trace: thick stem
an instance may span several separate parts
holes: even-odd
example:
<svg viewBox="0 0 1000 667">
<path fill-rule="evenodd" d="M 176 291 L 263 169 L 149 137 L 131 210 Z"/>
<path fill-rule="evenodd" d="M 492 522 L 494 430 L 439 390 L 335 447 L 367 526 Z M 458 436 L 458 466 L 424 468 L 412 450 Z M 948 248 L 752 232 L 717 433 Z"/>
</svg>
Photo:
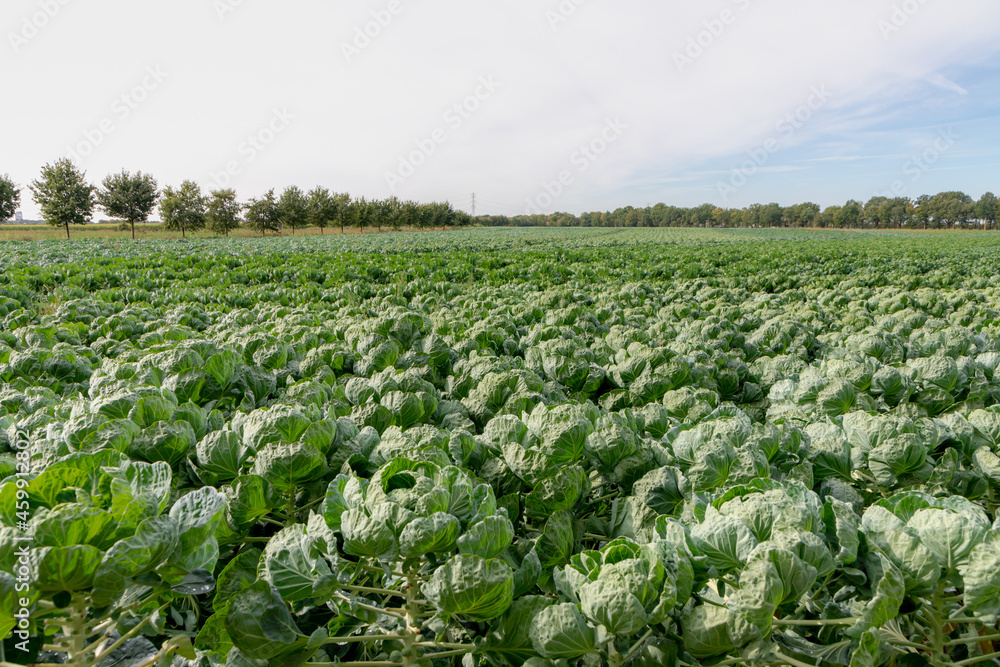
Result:
<svg viewBox="0 0 1000 667">
<path fill-rule="evenodd" d="M 363 635 L 359 636 L 331 637 L 324 642 L 327 644 L 337 644 L 356 643 L 372 641 L 402 641 L 406 637 L 403 635 Z"/>
<path fill-rule="evenodd" d="M 406 635 L 403 652 L 405 665 L 416 667 L 419 663 L 416 644 L 419 639 L 419 632 L 421 623 L 419 618 L 421 610 L 417 602 L 421 585 L 419 580 L 415 577 L 415 572 L 411 569 L 407 574 L 405 617 L 406 623 Z"/>
<path fill-rule="evenodd" d="M 296 514 L 296 490 L 291 488 L 286 508 L 286 514 L 287 518 L 285 526 L 287 527 L 295 524 L 296 520 L 295 516 Z"/>
<path fill-rule="evenodd" d="M 928 611 L 928 619 L 932 626 L 934 631 L 931 636 L 933 648 L 932 664 L 937 665 L 947 665 L 950 661 L 945 655 L 945 634 L 941 620 L 942 603 L 941 599 L 944 587 L 944 582 L 941 582 L 931 598 L 932 606 Z"/>
<path fill-rule="evenodd" d="M 626 654 L 623 661 L 626 664 L 630 662 L 634 657 L 643 647 L 646 641 L 653 635 L 653 629 L 648 629 L 646 633 L 632 646 Z"/>
<path fill-rule="evenodd" d="M 358 602 L 344 595 L 337 595 L 342 599 L 350 603 L 355 605 L 359 608 L 378 614 L 386 615 L 398 618 L 405 621 L 405 615 L 386 609 L 373 606 Z"/>
<path fill-rule="evenodd" d="M 794 659 L 784 655 L 778 651 L 774 651 L 772 654 L 780 660 L 782 665 L 791 665 L 794 667 L 815 667 L 808 664 Z"/>
<path fill-rule="evenodd" d="M 408 594 L 386 589 L 362 586 L 346 585 L 341 585 L 340 588 L 347 591 L 362 593 L 367 593 L 377 595 L 392 596 L 406 599 Z"/>
<path fill-rule="evenodd" d="M 858 618 L 848 618 L 844 619 L 828 619 L 806 620 L 797 620 L 773 619 L 771 624 L 783 626 L 807 626 L 844 625 L 852 625 L 857 622 Z"/>
<path fill-rule="evenodd" d="M 432 660 L 442 658 L 459 656 L 474 652 L 477 649 L 474 647 L 469 647 L 459 650 L 452 650 L 435 653 L 430 653 L 423 655 L 424 659 L 428 659 Z"/>
<path fill-rule="evenodd" d="M 987 641 L 1000 641 L 1000 634 L 980 636 L 950 640 L 945 642 L 945 646 L 950 646 L 971 643 L 977 643 Z"/>
<path fill-rule="evenodd" d="M 1000 652 L 996 652 L 980 656 L 979 656 L 954 663 L 955 667 L 963 667 L 977 663 L 1000 658 Z"/>
<path fill-rule="evenodd" d="M 146 616 L 146 618 L 128 632 L 123 635 L 113 644 L 106 648 L 101 650 L 100 655 L 95 658 L 98 663 L 109 655 L 127 641 L 132 638 L 138 635 L 145 626 L 152 621 L 154 615 L 158 614 L 168 607 L 171 603 L 165 603 L 152 613 Z M 97 647 L 97 642 L 92 647 L 87 650 L 92 650 Z"/>
</svg>

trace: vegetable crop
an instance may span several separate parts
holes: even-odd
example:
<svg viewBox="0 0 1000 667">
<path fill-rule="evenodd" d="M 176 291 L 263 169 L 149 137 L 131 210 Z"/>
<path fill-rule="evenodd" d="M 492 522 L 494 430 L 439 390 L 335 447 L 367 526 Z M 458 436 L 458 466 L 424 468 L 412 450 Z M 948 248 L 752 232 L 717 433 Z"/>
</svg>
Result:
<svg viewBox="0 0 1000 667">
<path fill-rule="evenodd" d="M 12 244 L 0 249 L 0 625 L 3 665 L 292 667 L 296 665 L 401 666 L 739 665 L 965 667 L 1000 657 L 1000 242 L 988 236 L 938 236 L 756 231 L 550 229 L 377 236 L 113 244 L 106 243 Z"/>
</svg>

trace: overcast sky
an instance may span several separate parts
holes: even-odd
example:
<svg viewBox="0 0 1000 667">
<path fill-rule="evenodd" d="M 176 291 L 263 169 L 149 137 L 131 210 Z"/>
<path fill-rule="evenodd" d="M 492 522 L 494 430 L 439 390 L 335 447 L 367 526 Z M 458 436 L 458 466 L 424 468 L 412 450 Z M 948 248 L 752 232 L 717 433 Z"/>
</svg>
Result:
<svg viewBox="0 0 1000 667">
<path fill-rule="evenodd" d="M 995 0 L 503 0 L 168 0 L 3 0 L 0 18 L 4 102 L 0 168 L 23 186 L 36 178 L 43 163 L 71 156 L 95 183 L 121 168 L 151 172 L 163 187 L 193 178 L 207 190 L 231 183 L 243 199 L 294 184 L 308 189 L 318 184 L 357 196 L 449 201 L 468 211 L 475 191 L 478 213 L 579 212 L 662 202 L 678 205 L 818 202 L 823 206 L 890 192 L 910 196 L 960 188 L 977 198 L 987 190 L 1000 191 L 1000 4 Z M 27 189 L 21 199 L 26 218 L 38 215 Z"/>
</svg>

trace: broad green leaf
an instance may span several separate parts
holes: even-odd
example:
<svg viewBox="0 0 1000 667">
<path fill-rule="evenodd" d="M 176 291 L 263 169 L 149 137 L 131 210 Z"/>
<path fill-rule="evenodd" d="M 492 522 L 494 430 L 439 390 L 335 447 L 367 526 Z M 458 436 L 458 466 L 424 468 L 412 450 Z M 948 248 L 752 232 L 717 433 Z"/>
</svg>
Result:
<svg viewBox="0 0 1000 667">
<path fill-rule="evenodd" d="M 505 551 L 513 541 L 515 535 L 513 526 L 506 516 L 499 515 L 488 517 L 470 527 L 457 541 L 457 547 L 460 554 L 474 554 L 488 559 L 497 557 Z"/>
<path fill-rule="evenodd" d="M 486 620 L 498 617 L 510 607 L 513 599 L 513 572 L 509 566 L 500 560 L 488 559 L 473 555 L 463 554 L 454 557 L 435 571 L 422 591 L 439 612 L 451 615 L 458 615 L 471 620 Z"/>
<path fill-rule="evenodd" d="M 327 472 L 327 462 L 322 453 L 313 446 L 301 443 L 292 444 L 270 444 L 256 454 L 253 473 L 265 479 L 280 493 L 291 493 L 299 486 L 320 478 Z"/>
<path fill-rule="evenodd" d="M 442 512 L 438 512 L 426 517 L 418 517 L 405 526 L 399 536 L 399 545 L 400 555 L 406 558 L 412 558 L 431 553 L 446 553 L 453 550 L 461 531 L 461 524 L 454 516 Z"/>
<path fill-rule="evenodd" d="M 966 560 L 972 549 L 982 541 L 989 527 L 974 514 L 966 512 L 953 512 L 941 509 L 930 508 L 917 511 L 907 523 L 907 527 L 913 530 L 922 543 L 934 553 L 947 570 L 954 570 Z"/>
<path fill-rule="evenodd" d="M 587 622 L 577 605 L 571 604 L 559 604 L 543 609 L 535 615 L 531 623 L 529 634 L 535 650 L 538 654 L 551 659 L 575 659 L 594 651 L 597 643 L 597 633 Z"/>
<path fill-rule="evenodd" d="M 742 568 L 744 562 L 758 542 L 748 528 L 736 518 L 721 515 L 710 508 L 704 523 L 690 527 L 690 535 L 692 550 L 695 554 L 705 556 L 710 564 L 717 568 L 720 572 L 727 572 Z"/>
<path fill-rule="evenodd" d="M 32 550 L 31 556 L 34 572 L 34 586 L 44 593 L 75 592 L 88 590 L 93 583 L 95 575 L 102 561 L 103 553 L 95 547 L 88 545 L 75 545 L 64 547 L 45 547 Z"/>
<path fill-rule="evenodd" d="M 266 581 L 261 580 L 236 594 L 233 598 L 225 619 L 225 627 L 235 646 L 248 655 L 266 660 L 278 655 L 296 643 L 302 634 L 277 591 Z"/>
<path fill-rule="evenodd" d="M 244 465 L 251 453 L 237 433 L 233 431 L 226 430 L 209 433 L 196 444 L 197 468 L 198 474 L 206 483 L 215 485 L 232 480 L 239 476 Z"/>
<path fill-rule="evenodd" d="M 526 660 L 539 655 L 531 640 L 530 631 L 533 625 L 533 619 L 541 612 L 554 604 L 553 600 L 539 596 L 526 596 L 516 599 L 509 609 L 496 621 L 491 626 L 491 630 L 486 638 L 485 653 L 491 656 L 496 656 L 514 665 L 523 664 Z"/>
<path fill-rule="evenodd" d="M 313 596 L 314 585 L 323 577 L 332 575 L 330 568 L 315 552 L 313 541 L 306 533 L 305 525 L 300 524 L 285 528 L 274 535 L 266 545 L 260 564 L 260 577 L 270 582 L 281 598 L 290 603 L 310 600 Z"/>
</svg>

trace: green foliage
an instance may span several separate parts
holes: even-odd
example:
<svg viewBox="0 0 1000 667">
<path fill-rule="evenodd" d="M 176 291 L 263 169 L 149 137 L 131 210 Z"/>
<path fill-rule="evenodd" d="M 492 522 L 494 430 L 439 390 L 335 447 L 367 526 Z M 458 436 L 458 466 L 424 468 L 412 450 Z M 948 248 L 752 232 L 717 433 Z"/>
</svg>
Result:
<svg viewBox="0 0 1000 667">
<path fill-rule="evenodd" d="M 102 183 L 103 189 L 97 191 L 96 196 L 97 202 L 109 216 L 125 220 L 130 226 L 133 240 L 135 236 L 135 224 L 145 222 L 155 208 L 160 196 L 156 180 L 150 175 L 139 172 L 132 174 L 124 170 L 120 173 L 109 175 Z"/>
<path fill-rule="evenodd" d="M 86 182 L 86 174 L 78 169 L 72 161 L 64 158 L 43 167 L 40 178 L 29 186 L 47 224 L 56 227 L 64 227 L 69 238 L 69 225 L 74 224 L 89 224 L 96 203 L 95 194 L 96 188 Z"/>
<path fill-rule="evenodd" d="M 310 207 L 310 200 L 298 186 L 291 186 L 284 191 L 277 201 L 277 221 L 280 226 L 291 228 L 293 235 L 296 228 L 305 226 L 309 223 Z"/>
<path fill-rule="evenodd" d="M 267 231 L 277 231 L 280 223 L 280 213 L 273 189 L 260 198 L 252 198 L 246 208 L 246 223 L 248 227 L 256 232 L 260 232 L 261 236 L 265 236 Z"/>
<path fill-rule="evenodd" d="M 160 209 L 165 229 L 182 231 L 182 238 L 189 231 L 197 231 L 206 227 L 206 217 L 208 202 L 199 185 L 192 181 L 184 181 L 177 190 L 169 186 L 164 189 L 160 204 Z"/>
<path fill-rule="evenodd" d="M 21 190 L 6 173 L 0 176 L 0 221 L 6 221 L 12 218 L 20 205 L 21 199 Z"/>
<path fill-rule="evenodd" d="M 0 631 L 17 638 L 19 549 L 26 544 L 29 626 L 55 653 L 27 659 L 67 664 L 168 664 L 285 666 L 318 663 L 534 665 L 738 664 L 967 666 L 990 661 L 1000 608 L 997 490 L 1000 486 L 1000 263 L 996 240 L 843 233 L 663 230 L 470 232 L 214 240 L 111 246 L 87 242 L 44 248 L 14 242 L 0 252 L 0 484 Z M 881 216 L 889 201 L 873 201 L 862 213 Z M 773 219 L 781 210 L 763 206 L 755 214 Z"/>
<path fill-rule="evenodd" d="M 206 225 L 209 230 L 218 235 L 228 236 L 233 230 L 238 229 L 241 223 L 240 216 L 244 207 L 238 202 L 235 190 L 229 189 L 211 191 L 208 201 L 206 211 Z"/>
</svg>

